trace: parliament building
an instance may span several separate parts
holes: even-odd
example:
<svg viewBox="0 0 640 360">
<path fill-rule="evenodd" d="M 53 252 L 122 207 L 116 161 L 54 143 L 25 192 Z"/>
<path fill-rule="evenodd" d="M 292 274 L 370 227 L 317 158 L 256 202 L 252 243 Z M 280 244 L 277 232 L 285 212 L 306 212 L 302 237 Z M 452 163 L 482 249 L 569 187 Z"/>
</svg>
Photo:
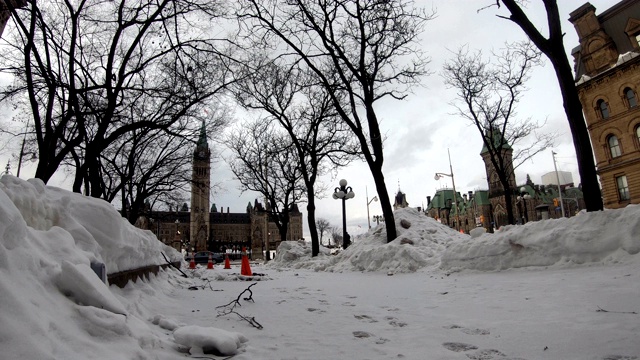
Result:
<svg viewBox="0 0 640 360">
<path fill-rule="evenodd" d="M 184 204 L 182 208 L 170 211 L 147 211 L 143 221 L 139 226 L 153 232 L 159 240 L 177 249 L 184 249 L 188 251 L 203 251 L 207 250 L 215 252 L 239 251 L 243 248 L 249 249 L 253 259 L 262 259 L 267 249 L 275 251 L 281 240 L 279 229 L 272 220 L 273 215 L 257 200 L 247 205 L 244 212 L 232 213 L 229 207 L 218 209 L 215 204 L 210 205 L 211 152 L 208 145 L 204 122 L 193 155 L 193 165 L 191 184 L 191 207 Z M 287 240 L 298 240 L 303 238 L 302 215 L 297 206 L 293 205 L 289 212 L 290 220 L 286 237 Z"/>
</svg>

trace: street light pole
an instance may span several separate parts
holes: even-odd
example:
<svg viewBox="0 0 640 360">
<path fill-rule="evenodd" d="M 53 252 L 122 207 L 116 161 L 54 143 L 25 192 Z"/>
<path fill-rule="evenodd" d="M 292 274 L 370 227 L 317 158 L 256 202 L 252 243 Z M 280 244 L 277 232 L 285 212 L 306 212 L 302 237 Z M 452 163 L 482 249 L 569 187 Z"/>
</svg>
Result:
<svg viewBox="0 0 640 360">
<path fill-rule="evenodd" d="M 370 200 L 368 200 L 368 191 L 366 188 L 367 209 L 368 227 L 370 229 L 371 229 L 370 216 L 369 210 L 369 206 L 372 201 L 378 201 L 378 200 L 377 196 L 375 196 Z"/>
<path fill-rule="evenodd" d="M 346 200 L 354 197 L 355 195 L 350 186 L 347 186 L 347 180 L 341 179 L 339 182 L 340 187 L 336 187 L 332 196 L 335 199 L 342 199 L 342 209 L 343 231 L 343 249 L 346 249 L 350 244 L 350 240 L 347 233 L 346 228 Z"/>
<path fill-rule="evenodd" d="M 555 157 L 556 153 L 552 150 L 552 154 L 556 176 L 557 183 L 560 203 L 561 209 L 562 217 L 565 217 L 564 207 L 562 197 L 562 191 L 556 163 L 556 159 Z"/>
<path fill-rule="evenodd" d="M 457 197 L 454 176 L 451 161 L 450 152 L 448 148 L 448 155 L 450 167 L 450 172 L 449 174 L 443 173 L 436 173 L 434 179 L 438 180 L 444 176 L 446 176 L 451 177 L 452 181 L 453 189 L 453 194 L 455 206 L 457 223 L 457 229 L 459 232 L 460 228 L 460 220 L 458 207 L 457 202 Z"/>
</svg>

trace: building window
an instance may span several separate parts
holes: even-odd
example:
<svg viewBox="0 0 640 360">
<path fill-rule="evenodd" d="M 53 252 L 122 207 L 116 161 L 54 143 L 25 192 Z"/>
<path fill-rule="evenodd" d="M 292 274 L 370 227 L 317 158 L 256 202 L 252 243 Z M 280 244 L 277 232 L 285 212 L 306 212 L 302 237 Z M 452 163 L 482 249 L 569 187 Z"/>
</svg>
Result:
<svg viewBox="0 0 640 360">
<path fill-rule="evenodd" d="M 621 154 L 620 146 L 617 138 L 615 135 L 611 135 L 607 140 L 611 156 L 611 158 L 616 158 L 620 156 Z"/>
<path fill-rule="evenodd" d="M 630 88 L 626 88 L 624 92 L 628 103 L 629 108 L 632 108 L 637 106 L 637 100 L 635 92 Z"/>
<path fill-rule="evenodd" d="M 608 105 L 604 100 L 600 99 L 597 103 L 598 108 L 602 119 L 606 119 L 609 118 L 609 110 Z"/>
<path fill-rule="evenodd" d="M 636 127 L 635 131 L 637 140 L 638 140 L 638 144 L 640 145 L 640 125 Z"/>
<path fill-rule="evenodd" d="M 627 176 L 624 175 L 616 177 L 616 182 L 620 201 L 628 200 L 630 199 L 628 186 L 626 177 Z"/>
</svg>

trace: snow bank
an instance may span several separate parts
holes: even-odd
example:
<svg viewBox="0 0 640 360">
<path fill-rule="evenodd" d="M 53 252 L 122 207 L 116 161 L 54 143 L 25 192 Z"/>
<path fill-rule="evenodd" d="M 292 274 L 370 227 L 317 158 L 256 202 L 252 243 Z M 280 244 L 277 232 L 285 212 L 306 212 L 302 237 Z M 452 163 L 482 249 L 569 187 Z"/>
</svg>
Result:
<svg viewBox="0 0 640 360">
<path fill-rule="evenodd" d="M 136 320 L 123 316 L 128 310 L 90 268 L 90 262 L 104 262 L 109 273 L 165 262 L 160 252 L 175 260 L 180 259 L 179 253 L 156 240 L 150 232 L 137 229 L 124 220 L 112 206 L 106 202 L 45 185 L 42 181 L 35 179 L 27 181 L 5 174 L 0 180 L 0 352 L 5 359 L 85 359 L 93 354 L 110 354 L 113 342 L 117 341 L 118 350 L 135 358 L 143 341 L 136 334 Z"/>
<path fill-rule="evenodd" d="M 630 205 L 625 208 L 598 212 L 582 213 L 578 216 L 570 218 L 553 219 L 528 223 L 521 226 L 515 225 L 502 227 L 501 231 L 491 234 L 485 234 L 469 242 L 455 242 L 442 254 L 441 269 L 452 270 L 456 269 L 497 270 L 533 266 L 554 266 L 591 263 L 614 263 L 637 258 L 631 256 L 640 253 L 640 205 Z"/>
<path fill-rule="evenodd" d="M 4 218 L 10 218 L 10 223 L 2 222 L 9 227 L 3 230 L 0 226 L 0 234 L 5 233 L 10 235 L 11 240 L 8 246 L 14 247 L 18 244 L 26 251 L 46 250 L 43 254 L 46 262 L 52 260 L 56 264 L 61 264 L 61 258 L 66 258 L 74 263 L 100 262 L 105 264 L 109 274 L 150 265 L 165 264 L 162 251 L 173 261 L 181 261 L 180 253 L 158 241 L 150 231 L 143 231 L 131 225 L 107 202 L 46 185 L 39 179 L 31 179 L 27 181 L 5 174 L 0 180 L 0 190 L 8 199 L 1 200 L 5 209 Z M 25 244 L 24 238 L 33 239 Z M 30 245 L 39 250 L 29 249 Z"/>
<path fill-rule="evenodd" d="M 630 205 L 623 209 L 584 213 L 576 217 L 532 222 L 522 225 L 506 226 L 496 233 L 476 234 L 472 237 L 458 232 L 410 208 L 400 209 L 394 213 L 398 237 L 390 243 L 386 243 L 385 225 L 381 225 L 362 236 L 346 250 L 334 256 L 322 254 L 312 259 L 310 245 L 296 242 L 284 242 L 279 248 L 275 259 L 269 266 L 277 268 L 305 268 L 320 271 L 381 271 L 391 273 L 401 273 L 439 269 L 449 271 L 468 269 L 489 271 L 532 266 L 555 266 L 590 263 L 614 263 L 631 259 L 639 260 L 636 255 L 640 250 L 640 209 L 639 205 Z M 402 227 L 401 222 L 410 223 L 408 230 Z"/>
</svg>

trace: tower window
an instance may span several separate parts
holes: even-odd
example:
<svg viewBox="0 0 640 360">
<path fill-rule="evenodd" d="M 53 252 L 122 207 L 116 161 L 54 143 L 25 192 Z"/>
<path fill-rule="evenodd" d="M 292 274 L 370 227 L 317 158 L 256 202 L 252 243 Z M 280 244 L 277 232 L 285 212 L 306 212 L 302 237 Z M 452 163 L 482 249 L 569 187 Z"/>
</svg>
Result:
<svg viewBox="0 0 640 360">
<path fill-rule="evenodd" d="M 614 135 L 610 135 L 607 140 L 610 152 L 611 158 L 616 158 L 620 156 L 621 155 L 621 151 L 619 143 L 617 137 Z"/>
<path fill-rule="evenodd" d="M 636 127 L 635 131 L 637 140 L 638 140 L 638 144 L 640 145 L 640 125 Z"/>
<path fill-rule="evenodd" d="M 616 179 L 616 183 L 620 200 L 622 201 L 630 199 L 628 186 L 626 177 L 627 176 L 623 175 L 621 176 L 617 176 Z"/>
<path fill-rule="evenodd" d="M 630 88 L 626 88 L 624 92 L 625 92 L 625 96 L 627 100 L 629 108 L 632 108 L 637 106 L 637 100 L 635 92 Z"/>
<path fill-rule="evenodd" d="M 606 119 L 610 116 L 608 104 L 602 99 L 599 99 L 597 103 L 598 108 L 602 119 Z"/>
</svg>

